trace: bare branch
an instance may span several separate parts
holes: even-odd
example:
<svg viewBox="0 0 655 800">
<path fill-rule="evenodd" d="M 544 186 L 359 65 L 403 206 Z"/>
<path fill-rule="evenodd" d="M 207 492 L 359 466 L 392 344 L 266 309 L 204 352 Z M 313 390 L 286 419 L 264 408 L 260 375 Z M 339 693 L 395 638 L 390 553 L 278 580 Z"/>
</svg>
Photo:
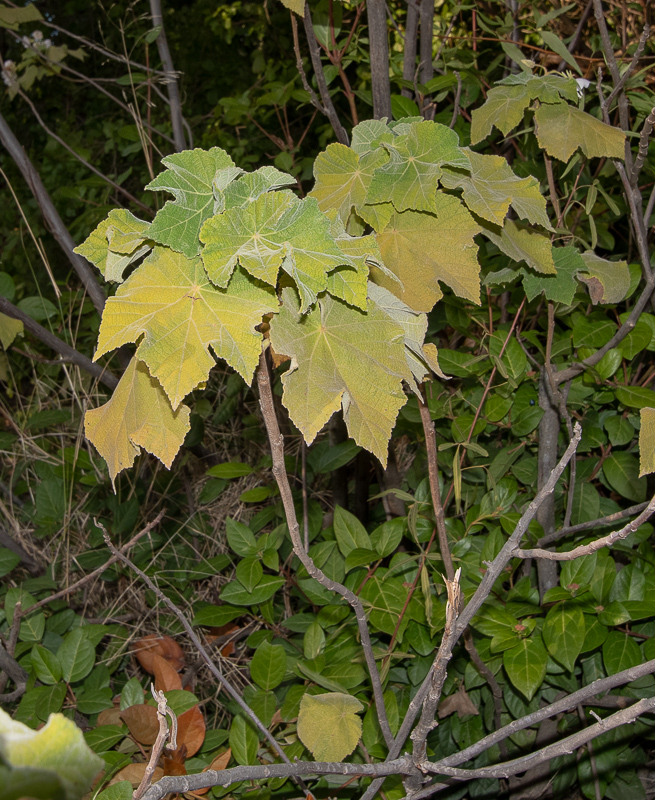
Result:
<svg viewBox="0 0 655 800">
<path fill-rule="evenodd" d="M 636 188 L 639 175 L 647 157 L 648 153 L 650 136 L 655 125 L 655 108 L 653 108 L 650 114 L 644 122 L 640 138 L 637 156 L 630 177 L 630 184 Z M 648 227 L 648 217 L 651 215 L 644 215 L 644 224 Z"/>
<path fill-rule="evenodd" d="M 646 24 L 643 31 L 631 62 L 614 86 L 612 91 L 605 101 L 606 107 L 609 113 L 612 102 L 624 88 L 627 81 L 637 67 L 638 62 L 643 54 L 646 43 L 650 35 L 650 25 Z"/>
<path fill-rule="evenodd" d="M 373 104 L 373 114 L 375 119 L 392 119 L 390 82 L 389 75 L 389 51 L 386 6 L 385 0 L 366 0 L 370 46 L 371 74 L 371 84 Z M 427 4 L 423 2 L 421 9 Z"/>
<path fill-rule="evenodd" d="M 165 72 L 168 95 L 170 103 L 171 119 L 176 150 L 180 152 L 186 149 L 187 145 L 185 137 L 181 101 L 177 77 L 178 73 L 173 69 L 173 63 L 166 36 L 161 5 L 161 0 L 150 0 L 150 5 L 153 27 L 160 27 L 160 32 L 156 40 L 159 55 Z"/>
<path fill-rule="evenodd" d="M 312 105 L 321 113 L 327 115 L 326 108 L 322 105 L 313 89 L 309 83 L 305 72 L 300 49 L 296 16 L 293 12 L 290 11 L 294 47 L 294 51 L 296 58 L 296 67 L 301 79 L 304 89 L 309 94 Z"/>
<path fill-rule="evenodd" d="M 567 536 L 580 532 L 610 525 L 619 520 L 639 513 L 648 506 L 648 502 L 642 503 L 598 519 L 582 523 L 555 531 L 553 534 L 540 538 L 537 543 L 540 547 L 551 543 Z"/>
</svg>

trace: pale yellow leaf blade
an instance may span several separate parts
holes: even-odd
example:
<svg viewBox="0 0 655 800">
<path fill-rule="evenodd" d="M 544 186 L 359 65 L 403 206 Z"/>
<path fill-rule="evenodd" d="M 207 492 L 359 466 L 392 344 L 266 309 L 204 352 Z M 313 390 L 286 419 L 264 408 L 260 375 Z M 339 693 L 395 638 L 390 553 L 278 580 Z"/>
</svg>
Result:
<svg viewBox="0 0 655 800">
<path fill-rule="evenodd" d="M 364 708 L 361 702 L 351 695 L 337 692 L 332 692 L 319 695 L 304 694 L 300 703 L 297 729 L 300 740 L 311 752 L 317 761 L 340 762 L 353 752 L 362 734 L 362 722 L 358 714 Z"/>
<path fill-rule="evenodd" d="M 301 17 L 304 17 L 304 13 L 305 5 L 306 0 L 281 0 L 282 4 L 289 9 Z"/>
<path fill-rule="evenodd" d="M 640 463 L 640 477 L 655 472 L 655 408 L 644 407 L 640 411 L 641 425 L 639 435 Z"/>
<path fill-rule="evenodd" d="M 190 427 L 190 409 L 182 405 L 174 412 L 159 383 L 150 374 L 145 364 L 134 357 L 123 375 L 110 400 L 100 408 L 88 410 L 85 416 L 85 434 L 107 463 L 112 482 L 120 471 L 131 467 L 141 447 L 154 455 L 169 469 Z"/>
<path fill-rule="evenodd" d="M 293 289 L 284 289 L 283 304 L 278 315 L 271 322 L 270 337 L 274 352 L 292 357 L 291 368 L 282 377 L 284 389 L 283 402 L 293 421 L 310 444 L 334 412 L 343 407 L 345 421 L 350 435 L 358 444 L 371 452 L 386 466 L 388 442 L 399 411 L 406 401 L 401 380 L 413 380 L 404 355 L 404 337 L 402 328 L 369 301 L 366 314 L 327 295 L 320 298 L 317 306 L 304 316 L 300 314 L 298 299 Z"/>
<path fill-rule="evenodd" d="M 589 114 L 565 103 L 541 104 L 535 113 L 536 134 L 539 144 L 550 155 L 566 163 L 579 146 L 588 158 L 601 157 L 623 159 L 625 155 L 625 134 L 618 128 L 608 125 Z"/>
<path fill-rule="evenodd" d="M 477 304 L 480 304 L 480 266 L 477 258 L 478 248 L 473 239 L 482 229 L 469 212 L 457 198 L 438 192 L 435 198 L 436 215 L 413 211 L 395 213 L 387 227 L 377 237 L 384 264 L 399 278 L 403 288 L 373 267 L 372 272 L 375 282 L 385 287 L 415 311 L 428 312 L 443 295 L 440 281 L 450 287 L 454 293 Z"/>
<path fill-rule="evenodd" d="M 24 331 L 24 326 L 22 321 L 15 319 L 0 312 L 0 344 L 6 351 L 18 335 L 22 335 Z"/>
<path fill-rule="evenodd" d="M 626 261 L 609 261 L 598 256 L 592 251 L 586 251 L 580 255 L 584 261 L 589 277 L 580 276 L 588 285 L 591 298 L 593 303 L 617 303 L 624 299 L 630 287 L 630 272 Z M 595 279 L 595 283 L 588 279 Z"/>
</svg>

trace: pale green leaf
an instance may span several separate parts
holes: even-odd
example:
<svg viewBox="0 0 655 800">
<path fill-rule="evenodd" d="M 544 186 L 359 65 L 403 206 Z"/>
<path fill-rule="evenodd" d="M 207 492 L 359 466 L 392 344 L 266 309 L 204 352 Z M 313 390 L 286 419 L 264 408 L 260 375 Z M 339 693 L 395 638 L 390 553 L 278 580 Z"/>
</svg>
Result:
<svg viewBox="0 0 655 800">
<path fill-rule="evenodd" d="M 497 127 L 505 136 L 521 122 L 526 108 L 530 102 L 530 95 L 527 85 L 500 86 L 492 88 L 488 93 L 486 102 L 480 107 L 473 110 L 471 117 L 471 144 L 474 145 L 486 138 L 491 132 L 493 126 Z"/>
<path fill-rule="evenodd" d="M 362 734 L 362 723 L 358 714 L 365 708 L 356 698 L 344 693 L 332 692 L 327 694 L 315 695 L 304 694 L 301 700 L 297 728 L 299 738 L 310 751 L 317 761 L 327 761 L 340 762 L 353 752 Z"/>
<path fill-rule="evenodd" d="M 330 294 L 343 300 L 349 304 L 365 311 L 367 299 L 369 264 L 384 269 L 378 243 L 373 235 L 354 237 L 347 234 L 339 217 L 336 216 L 336 212 L 332 210 L 328 214 L 332 221 L 331 232 L 340 249 L 354 267 L 346 265 L 338 267 L 329 274 L 327 280 L 327 289 Z"/>
<path fill-rule="evenodd" d="M 4 349 L 8 349 L 18 335 L 22 335 L 24 331 L 23 321 L 15 319 L 0 312 L 0 344 Z"/>
<path fill-rule="evenodd" d="M 403 289 L 373 267 L 372 274 L 376 282 L 388 289 L 414 310 L 428 312 L 443 295 L 439 282 L 443 282 L 453 290 L 454 294 L 480 304 L 480 268 L 477 258 L 478 248 L 473 239 L 482 230 L 463 204 L 455 197 L 438 192 L 435 197 L 436 215 L 413 211 L 395 213 L 387 228 L 377 236 L 384 264 L 401 280 Z"/>
<path fill-rule="evenodd" d="M 394 213 L 394 208 L 391 202 L 360 206 L 358 210 L 358 214 L 364 222 L 371 226 L 378 233 L 384 230 L 389 223 Z"/>
<path fill-rule="evenodd" d="M 305 4 L 306 0 L 281 0 L 282 4 L 287 8 L 299 15 L 300 17 L 304 17 Z"/>
<path fill-rule="evenodd" d="M 502 229 L 485 226 L 484 233 L 502 252 L 517 262 L 523 261 L 530 267 L 539 273 L 550 274 L 556 274 L 556 268 L 553 260 L 552 247 L 549 236 L 536 230 L 521 226 L 511 219 L 506 219 Z"/>
<path fill-rule="evenodd" d="M 618 128 L 608 125 L 576 107 L 560 102 L 560 103 L 540 105 L 535 114 L 536 132 L 539 144 L 550 155 L 566 163 L 579 146 L 588 158 L 601 157 L 623 159 L 625 154 L 625 134 Z"/>
<path fill-rule="evenodd" d="M 43 18 L 40 11 L 33 3 L 20 7 L 10 8 L 4 5 L 0 6 L 0 27 L 12 30 L 18 30 L 20 25 L 25 23 L 41 21 Z"/>
<path fill-rule="evenodd" d="M 617 303 L 624 299 L 630 287 L 630 272 L 626 261 L 609 261 L 598 256 L 592 251 L 587 251 L 581 254 L 588 276 L 580 276 L 587 284 L 592 303 Z"/>
<path fill-rule="evenodd" d="M 329 219 L 322 214 L 315 198 L 298 199 L 289 191 L 263 194 L 245 208 L 234 208 L 212 218 L 202 227 L 201 238 L 205 245 L 202 256 L 208 274 L 213 283 L 222 287 L 226 285 L 237 262 L 253 276 L 275 287 L 279 268 L 283 268 L 295 281 L 301 295 L 303 312 L 316 300 L 317 294 L 326 288 L 328 271 L 350 262 L 339 248 L 331 235 Z"/>
<path fill-rule="evenodd" d="M 376 169 L 388 161 L 388 157 L 384 150 L 379 149 L 360 157 L 353 149 L 342 144 L 333 143 L 315 159 L 314 168 L 315 186 L 309 196 L 316 199 L 323 213 L 335 208 L 344 224 L 348 221 L 352 208 L 362 206 L 366 199 L 366 194 Z"/>
<path fill-rule="evenodd" d="M 283 402 L 307 442 L 311 443 L 332 414 L 342 407 L 349 434 L 358 444 L 373 453 L 386 465 L 388 443 L 398 412 L 406 400 L 402 387 L 402 379 L 411 379 L 404 353 L 402 329 L 370 302 L 367 315 L 326 295 L 308 315 L 302 317 L 294 290 L 284 289 L 281 312 L 272 320 L 270 334 L 272 345 L 276 353 L 291 356 L 291 368 L 282 378 L 284 387 Z"/>
<path fill-rule="evenodd" d="M 23 767 L 55 773 L 64 788 L 66 800 L 78 800 L 90 790 L 93 779 L 105 766 L 104 760 L 95 754 L 84 741 L 82 732 L 73 721 L 60 714 L 51 714 L 45 726 L 37 731 L 29 728 L 21 722 L 14 720 L 0 708 L 0 751 L 10 767 Z"/>
<path fill-rule="evenodd" d="M 552 255 L 556 270 L 556 274 L 552 275 L 535 274 L 531 271 L 522 270 L 523 278 L 523 285 L 528 301 L 533 300 L 539 293 L 543 292 L 546 298 L 555 302 L 560 302 L 570 306 L 573 300 L 577 286 L 576 275 L 585 269 L 585 264 L 577 250 L 572 246 L 552 248 Z"/>
<path fill-rule="evenodd" d="M 106 231 L 106 235 L 110 251 L 125 255 L 132 254 L 148 238 L 149 223 L 139 219 L 125 209 L 115 209 L 110 211 L 107 220 L 109 224 Z"/>
<path fill-rule="evenodd" d="M 291 176 L 271 166 L 265 166 L 253 172 L 242 175 L 239 179 L 228 184 L 223 192 L 225 209 L 236 207 L 242 207 L 252 202 L 264 193 L 287 186 L 296 184 L 296 180 Z"/>
<path fill-rule="evenodd" d="M 560 58 L 576 70 L 577 73 L 582 76 L 583 72 L 574 57 L 569 51 L 559 36 L 552 32 L 547 30 L 540 30 L 539 32 L 546 46 L 560 56 Z"/>
<path fill-rule="evenodd" d="M 272 290 L 259 285 L 239 269 L 233 275 L 227 289 L 216 288 L 208 279 L 199 258 L 190 259 L 168 248 L 156 247 L 152 253 L 107 302 L 100 328 L 96 358 L 128 342 L 135 342 L 144 335 L 137 351 L 138 358 L 147 364 L 151 375 L 160 382 L 175 410 L 186 395 L 207 379 L 215 361 L 209 350 L 209 346 L 250 384 L 259 356 L 262 337 L 254 328 L 261 323 L 263 314 L 277 310 L 277 300 Z"/>
<path fill-rule="evenodd" d="M 139 219 L 124 209 L 113 209 L 81 245 L 75 248 L 74 252 L 84 257 L 97 267 L 106 280 L 120 283 L 123 279 L 123 272 L 129 265 L 148 252 L 151 246 L 145 242 L 150 224 Z"/>
<path fill-rule="evenodd" d="M 391 143 L 394 139 L 394 134 L 387 124 L 386 118 L 379 120 L 366 120 L 360 123 L 353 129 L 352 134 L 351 148 L 359 155 L 363 155 L 376 149 L 385 143 Z"/>
<path fill-rule="evenodd" d="M 149 373 L 145 364 L 134 357 L 123 375 L 110 400 L 99 408 L 88 410 L 85 417 L 85 434 L 107 463 L 112 482 L 120 471 L 131 467 L 141 447 L 154 455 L 169 468 L 183 442 L 190 425 L 190 409 L 182 405 L 174 412 L 166 395 L 160 385 Z"/>
<path fill-rule="evenodd" d="M 639 477 L 655 472 L 655 408 L 644 407 L 640 410 L 641 425 L 639 435 L 640 467 Z"/>
<path fill-rule="evenodd" d="M 391 202 L 398 211 L 409 209 L 418 210 L 437 211 L 434 199 L 443 165 L 465 168 L 469 166 L 468 158 L 459 146 L 459 139 L 456 133 L 446 126 L 428 120 L 411 124 L 408 134 L 397 138 L 386 146 L 390 156 L 389 162 L 375 171 L 367 193 L 367 204 Z"/>
<path fill-rule="evenodd" d="M 488 220 L 501 226 L 511 204 L 521 219 L 550 228 L 550 223 L 546 210 L 546 201 L 540 189 L 538 181 L 532 177 L 521 178 L 514 174 L 506 159 L 500 156 L 484 155 L 465 149 L 470 162 L 470 174 L 462 171 L 445 168 L 441 180 L 442 184 L 449 189 L 461 188 L 463 192 L 462 197 L 470 210 Z"/>
<path fill-rule="evenodd" d="M 168 201 L 156 216 L 149 230 L 149 237 L 178 251 L 191 258 L 199 254 L 200 248 L 199 233 L 203 223 L 213 214 L 214 208 L 213 182 L 219 170 L 234 168 L 234 163 L 227 153 L 216 146 L 208 151 L 199 149 L 173 154 L 163 158 L 162 163 L 167 168 L 145 187 L 150 190 L 166 190 L 175 196 L 175 201 Z"/>
</svg>

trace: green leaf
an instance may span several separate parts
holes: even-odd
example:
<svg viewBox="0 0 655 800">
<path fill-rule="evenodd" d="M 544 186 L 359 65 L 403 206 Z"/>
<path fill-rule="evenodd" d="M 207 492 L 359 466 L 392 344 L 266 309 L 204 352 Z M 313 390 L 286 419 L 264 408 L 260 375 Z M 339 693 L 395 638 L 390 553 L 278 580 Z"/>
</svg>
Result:
<svg viewBox="0 0 655 800">
<path fill-rule="evenodd" d="M 546 30 L 540 30 L 539 33 L 547 47 L 555 52 L 564 61 L 572 67 L 582 76 L 583 72 L 575 59 L 564 44 L 562 40 L 553 32 Z"/>
<path fill-rule="evenodd" d="M 543 681 L 545 676 L 548 657 L 547 652 L 539 637 L 534 637 L 530 639 L 524 639 L 514 648 L 507 650 L 503 653 L 503 665 L 512 684 L 530 701 Z"/>
<path fill-rule="evenodd" d="M 238 462 L 226 462 L 209 468 L 206 474 L 209 476 L 224 479 L 232 479 L 249 475 L 253 472 L 253 468 L 246 463 Z"/>
<path fill-rule="evenodd" d="M 285 578 L 264 575 L 258 585 L 250 592 L 237 582 L 228 583 L 221 592 L 220 598 L 223 602 L 235 605 L 247 606 L 262 603 L 271 598 L 274 594 L 285 582 Z"/>
<path fill-rule="evenodd" d="M 260 561 L 258 557 L 253 555 L 243 559 L 237 564 L 236 573 L 236 578 L 248 592 L 252 592 L 263 576 L 263 569 Z"/>
<path fill-rule="evenodd" d="M 259 743 L 257 734 L 253 728 L 240 713 L 234 717 L 230 728 L 229 743 L 233 756 L 238 764 L 243 765 L 253 765 L 257 763 L 257 755 Z"/>
<path fill-rule="evenodd" d="M 589 293 L 593 303 L 617 303 L 624 299 L 630 287 L 630 272 L 626 261 L 608 261 L 598 256 L 592 251 L 587 251 L 581 254 L 588 277 L 580 276 L 588 286 Z"/>
<path fill-rule="evenodd" d="M 44 647 L 36 645 L 32 648 L 31 657 L 32 666 L 36 674 L 37 679 L 42 683 L 48 685 L 56 684 L 62 678 L 62 668 L 57 656 L 52 653 Z"/>
<path fill-rule="evenodd" d="M 55 773 L 64 787 L 66 800 L 78 800 L 90 790 L 92 780 L 104 766 L 104 761 L 89 749 L 85 742 L 81 731 L 73 721 L 60 714 L 51 715 L 46 725 L 38 731 L 32 730 L 20 722 L 11 719 L 7 713 L 0 709 L 0 738 L 3 756 L 11 767 L 26 767 L 37 770 L 46 770 Z"/>
<path fill-rule="evenodd" d="M 258 197 L 266 192 L 287 186 L 291 184 L 296 184 L 296 180 L 291 176 L 271 166 L 265 166 L 253 172 L 242 175 L 239 179 L 228 184 L 223 191 L 225 208 L 242 207 L 252 202 Z"/>
<path fill-rule="evenodd" d="M 603 463 L 603 473 L 610 486 L 622 496 L 636 503 L 643 502 L 646 498 L 647 488 L 646 479 L 639 476 L 639 463 L 636 457 L 630 453 L 623 451 L 618 451 L 611 454 Z"/>
<path fill-rule="evenodd" d="M 401 280 L 401 289 L 396 282 L 373 267 L 371 273 L 376 283 L 389 290 L 415 311 L 429 312 L 443 295 L 439 280 L 451 288 L 455 294 L 476 304 L 480 304 L 480 268 L 477 258 L 478 248 L 473 239 L 482 230 L 462 203 L 456 198 L 439 192 L 435 196 L 436 215 L 413 211 L 394 213 L 387 228 L 377 236 L 384 264 Z"/>
<path fill-rule="evenodd" d="M 587 113 L 565 103 L 541 104 L 535 113 L 536 132 L 539 145 L 550 155 L 566 163 L 579 146 L 588 158 L 601 157 L 623 159 L 625 155 L 625 134 L 618 128 L 606 124 Z"/>
<path fill-rule="evenodd" d="M 17 308 L 37 322 L 49 319 L 55 316 L 59 313 L 57 308 L 51 301 L 44 297 L 25 297 L 17 303 Z"/>
<path fill-rule="evenodd" d="M 0 578 L 8 574 L 19 564 L 21 560 L 20 556 L 7 548 L 3 547 L 0 547 Z"/>
<path fill-rule="evenodd" d="M 109 750 L 126 736 L 126 730 L 122 725 L 102 725 L 85 732 L 84 735 L 85 741 L 94 752 L 101 753 Z"/>
<path fill-rule="evenodd" d="M 361 522 L 351 513 L 337 505 L 334 511 L 334 531 L 339 549 L 344 557 L 348 555 L 353 550 L 358 548 L 371 550 L 371 541 L 369 536 Z"/>
<path fill-rule="evenodd" d="M 604 642 L 602 650 L 603 662 L 608 675 L 612 675 L 624 670 L 641 664 L 643 660 L 641 652 L 638 645 L 632 637 L 618 631 L 611 631 Z"/>
<path fill-rule="evenodd" d="M 435 205 L 435 194 L 442 171 L 441 166 L 447 165 L 469 169 L 469 159 L 459 146 L 459 138 L 455 132 L 446 126 L 428 120 L 411 124 L 408 133 L 385 145 L 390 157 L 389 162 L 375 171 L 365 200 L 370 204 L 392 202 L 397 211 L 401 212 L 410 209 L 437 212 L 439 207 Z"/>
<path fill-rule="evenodd" d="M 220 606 L 212 605 L 208 605 L 198 610 L 193 619 L 192 624 L 213 627 L 220 627 L 243 615 L 244 613 L 243 609 L 225 605 Z"/>
<path fill-rule="evenodd" d="M 550 223 L 546 210 L 546 201 L 541 192 L 538 181 L 532 176 L 521 178 L 514 174 L 506 159 L 500 156 L 478 154 L 468 149 L 463 149 L 470 161 L 470 175 L 463 171 L 446 168 L 440 181 L 448 189 L 462 188 L 463 192 L 462 196 L 469 209 L 481 217 L 501 226 L 511 205 L 521 219 L 525 219 L 533 224 L 538 224 L 550 229 Z"/>
<path fill-rule="evenodd" d="M 298 199 L 289 191 L 263 194 L 245 208 L 232 208 L 214 217 L 205 224 L 200 235 L 205 246 L 202 255 L 207 273 L 214 284 L 225 287 L 237 263 L 257 279 L 275 287 L 280 266 L 295 280 L 302 299 L 303 312 L 315 302 L 317 294 L 326 288 L 328 272 L 341 265 L 348 264 L 355 266 L 339 248 L 330 232 L 330 221 L 320 210 L 315 198 Z"/>
<path fill-rule="evenodd" d="M 0 27 L 12 30 L 18 30 L 20 25 L 25 23 L 42 21 L 43 18 L 38 8 L 34 4 L 30 4 L 23 7 L 10 8 L 4 5 L 0 6 Z"/>
<path fill-rule="evenodd" d="M 125 780 L 109 786 L 96 796 L 96 800 L 132 800 L 133 790 L 131 782 Z"/>
<path fill-rule="evenodd" d="M 553 301 L 571 305 L 577 288 L 576 275 L 585 269 L 585 264 L 580 255 L 575 248 L 568 246 L 552 248 L 552 257 L 556 270 L 556 274 L 542 274 L 536 275 L 530 271 L 523 270 L 523 285 L 528 301 L 532 300 L 542 291 L 546 298 Z"/>
<path fill-rule="evenodd" d="M 614 390 L 617 398 L 623 405 L 632 408 L 642 409 L 647 407 L 651 408 L 655 408 L 655 393 L 651 390 L 644 388 L 632 386 L 619 386 Z"/>
<path fill-rule="evenodd" d="M 262 337 L 254 328 L 261 323 L 262 315 L 277 310 L 277 300 L 271 291 L 257 284 L 241 270 L 236 271 L 226 289 L 217 289 L 207 279 L 200 259 L 190 259 L 167 248 L 157 247 L 141 266 L 118 289 L 115 296 L 107 300 L 100 329 L 95 359 L 124 344 L 143 338 L 137 350 L 137 357 L 147 364 L 151 375 L 159 380 L 175 411 L 184 397 L 206 379 L 215 363 L 210 347 L 250 384 L 259 357 Z"/>
<path fill-rule="evenodd" d="M 543 639 L 550 654 L 568 670 L 572 671 L 577 658 L 581 651 L 586 631 L 584 616 L 581 610 L 577 608 L 568 608 L 562 604 L 552 607 L 546 617 L 542 631 Z"/>
<path fill-rule="evenodd" d="M 63 680 L 69 683 L 81 680 L 89 674 L 93 668 L 95 661 L 95 648 L 86 635 L 83 628 L 77 628 L 65 635 L 57 654 L 57 659 L 60 663 Z"/>
<path fill-rule="evenodd" d="M 173 412 L 168 398 L 159 384 L 149 373 L 145 364 L 134 357 L 123 375 L 110 400 L 100 408 L 87 410 L 85 418 L 85 434 L 107 463 L 112 481 L 121 470 L 131 467 L 141 447 L 154 455 L 169 468 L 183 442 L 190 425 L 190 409 L 183 405 Z"/>
<path fill-rule="evenodd" d="M 408 379 L 408 368 L 404 353 L 402 329 L 369 302 L 367 315 L 325 295 L 316 308 L 302 317 L 295 292 L 284 288 L 282 309 L 271 322 L 270 337 L 274 352 L 292 357 L 292 366 L 282 377 L 284 389 L 283 400 L 292 420 L 309 444 L 336 410 L 343 406 L 345 421 L 350 435 L 358 444 L 373 453 L 386 465 L 388 443 L 398 412 L 405 402 L 401 379 Z"/>
<path fill-rule="evenodd" d="M 379 526 L 371 533 L 370 538 L 371 545 L 376 551 L 379 557 L 383 558 L 391 554 L 397 550 L 402 538 L 405 528 L 405 519 L 398 518 L 386 522 Z"/>
<path fill-rule="evenodd" d="M 358 700 L 350 695 L 337 692 L 319 695 L 304 694 L 301 700 L 298 718 L 298 736 L 317 761 L 340 761 L 353 752 L 362 734 L 362 723 L 358 714 L 364 707 Z"/>
<path fill-rule="evenodd" d="M 487 92 L 487 99 L 483 106 L 473 110 L 471 117 L 471 144 L 474 145 L 488 137 L 494 124 L 505 136 L 522 121 L 525 111 L 531 99 L 527 85 L 500 86 L 494 87 Z"/>
<path fill-rule="evenodd" d="M 639 478 L 655 471 L 655 408 L 646 407 L 641 409 L 640 414 L 641 423 L 639 435 L 640 468 L 639 473 Z M 606 426 L 609 421 L 607 419 Z"/>
<path fill-rule="evenodd" d="M 380 579 L 377 574 L 366 582 L 360 593 L 360 597 L 365 607 L 369 608 L 369 622 L 377 630 L 393 635 L 398 628 L 399 639 L 402 639 L 402 635 L 409 621 L 407 614 L 401 620 L 400 616 L 406 603 L 408 591 L 403 585 L 402 581 L 396 578 L 390 578 Z"/>
<path fill-rule="evenodd" d="M 282 4 L 289 9 L 301 17 L 304 17 L 305 9 L 305 0 L 281 0 Z"/>
<path fill-rule="evenodd" d="M 4 314 L 0 313 L 0 344 L 6 351 L 14 341 L 17 336 L 23 335 L 24 329 L 23 321 L 15 319 Z"/>
<path fill-rule="evenodd" d="M 223 174 L 235 179 L 241 170 L 235 170 L 234 163 L 227 153 L 217 146 L 207 151 L 199 149 L 172 154 L 163 158 L 162 163 L 167 169 L 147 185 L 146 189 L 168 191 L 175 196 L 175 201 L 168 201 L 157 214 L 149 230 L 149 238 L 168 246 L 191 259 L 200 253 L 199 233 L 203 224 L 214 212 L 214 200 L 213 183 L 219 171 L 228 170 Z"/>
<path fill-rule="evenodd" d="M 387 162 L 388 158 L 382 149 L 360 156 L 352 149 L 342 144 L 335 143 L 330 145 L 315 159 L 314 168 L 315 185 L 309 196 L 316 199 L 322 212 L 332 209 L 336 210 L 344 225 L 348 222 L 352 209 L 364 205 L 367 191 L 376 169 Z"/>
<path fill-rule="evenodd" d="M 511 219 L 506 219 L 504 227 L 499 230 L 495 227 L 485 226 L 484 233 L 502 252 L 517 262 L 525 261 L 527 265 L 539 273 L 556 274 L 556 270 L 553 258 L 553 249 L 549 237 L 545 234 L 533 229 L 520 226 Z"/>
<path fill-rule="evenodd" d="M 228 545 L 236 554 L 243 557 L 253 555 L 257 552 L 257 542 L 251 530 L 244 524 L 228 517 L 226 520 L 226 534 Z"/>
<path fill-rule="evenodd" d="M 152 243 L 146 244 L 150 224 L 139 219 L 125 209 L 112 209 L 106 219 L 102 221 L 83 243 L 73 250 L 83 256 L 97 267 L 106 280 L 120 283 L 123 279 L 123 272 L 128 266 L 150 250 Z"/>
<path fill-rule="evenodd" d="M 139 681 L 136 677 L 132 677 L 125 685 L 121 693 L 120 704 L 120 709 L 124 710 L 134 705 L 140 705 L 144 703 L 144 691 Z"/>
<path fill-rule="evenodd" d="M 307 456 L 308 463 L 316 475 L 323 474 L 327 474 L 349 463 L 362 449 L 354 442 L 350 440 L 333 445 L 326 441 L 318 443 L 312 447 Z"/>
<path fill-rule="evenodd" d="M 385 143 L 393 142 L 394 138 L 394 134 L 389 128 L 385 120 L 377 120 L 371 119 L 360 123 L 353 129 L 352 134 L 351 148 L 361 156 L 376 149 Z"/>
<path fill-rule="evenodd" d="M 305 632 L 303 639 L 303 653 L 306 659 L 310 660 L 318 657 L 325 647 L 325 633 L 318 622 L 314 621 L 309 626 Z"/>
</svg>

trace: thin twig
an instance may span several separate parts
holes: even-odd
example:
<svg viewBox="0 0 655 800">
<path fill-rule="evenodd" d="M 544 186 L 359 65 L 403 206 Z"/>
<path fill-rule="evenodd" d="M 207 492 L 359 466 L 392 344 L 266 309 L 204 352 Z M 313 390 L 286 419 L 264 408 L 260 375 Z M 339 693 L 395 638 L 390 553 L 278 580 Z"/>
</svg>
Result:
<svg viewBox="0 0 655 800">
<path fill-rule="evenodd" d="M 628 516 L 632 516 L 641 512 L 648 506 L 648 502 L 644 502 L 601 518 L 582 523 L 566 528 L 562 528 L 552 534 L 545 536 L 538 540 L 537 545 L 541 547 L 565 537 L 582 531 L 604 527 Z"/>
<path fill-rule="evenodd" d="M 311 102 L 314 107 L 323 114 L 327 115 L 326 108 L 322 105 L 313 89 L 309 83 L 306 75 L 300 50 L 297 21 L 294 13 L 290 11 L 293 41 L 294 43 L 294 51 L 296 58 L 296 67 L 301 79 L 303 87 L 310 97 Z"/>
<path fill-rule="evenodd" d="M 457 121 L 459 115 L 460 107 L 460 102 L 462 87 L 462 82 L 460 74 L 457 70 L 455 73 L 457 80 L 457 88 L 454 103 L 453 113 L 449 127 L 453 129 Z"/>
<path fill-rule="evenodd" d="M 151 751 L 150 758 L 139 785 L 133 794 L 133 800 L 139 800 L 150 786 L 156 768 L 160 757 L 164 749 L 173 750 L 177 749 L 177 719 L 174 713 L 167 704 L 167 700 L 163 691 L 157 690 L 151 683 L 151 693 L 157 704 L 157 717 L 159 725 L 159 730 Z M 169 731 L 166 716 L 171 716 L 171 729 L 169 742 Z"/>
</svg>

